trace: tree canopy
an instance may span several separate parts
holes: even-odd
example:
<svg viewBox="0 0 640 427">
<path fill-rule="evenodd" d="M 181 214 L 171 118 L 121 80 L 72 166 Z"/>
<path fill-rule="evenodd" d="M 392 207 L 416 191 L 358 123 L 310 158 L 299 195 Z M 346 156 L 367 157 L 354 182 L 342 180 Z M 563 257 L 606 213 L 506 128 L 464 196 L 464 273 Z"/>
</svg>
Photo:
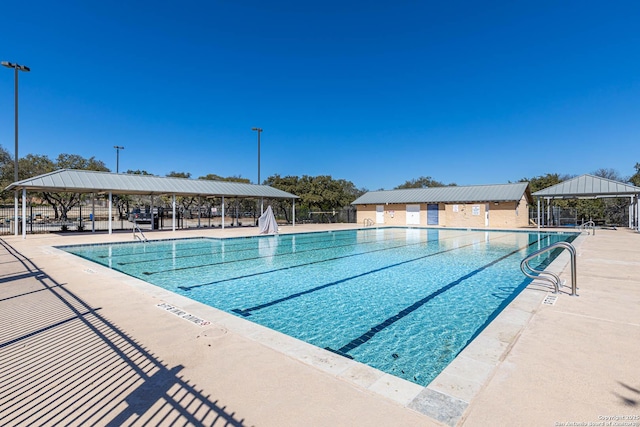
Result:
<svg viewBox="0 0 640 427">
<path fill-rule="evenodd" d="M 560 183 L 566 180 L 573 178 L 573 176 L 567 175 L 561 175 L 557 173 L 547 173 L 547 174 L 530 178 L 523 178 L 518 181 L 521 182 L 529 182 L 531 192 L 534 193 L 541 190 Z"/>
<path fill-rule="evenodd" d="M 208 174 L 204 176 L 200 176 L 198 179 L 208 180 L 221 181 L 232 182 L 247 183 L 251 183 L 250 179 L 244 178 L 240 177 L 242 176 L 234 176 L 224 177 L 214 174 Z"/>
<path fill-rule="evenodd" d="M 634 185 L 640 187 L 640 163 L 636 163 L 634 167 L 636 171 L 636 173 L 629 178 L 629 182 L 630 182 Z"/>
<path fill-rule="evenodd" d="M 298 213 L 303 217 L 311 212 L 332 212 L 348 206 L 366 190 L 359 189 L 350 181 L 342 179 L 333 179 L 330 175 L 311 176 L 305 175 L 301 177 L 295 176 L 288 176 L 282 177 L 277 174 L 267 178 L 264 182 L 265 184 L 296 195 L 300 197 Z M 288 214 L 291 204 L 290 200 L 282 200 L 272 201 L 275 209 L 284 215 L 288 219 Z"/>
<path fill-rule="evenodd" d="M 430 176 L 422 176 L 418 178 L 406 181 L 406 182 L 394 188 L 399 189 L 424 188 L 437 187 L 450 186 L 458 186 L 454 183 L 444 184 L 443 182 L 432 179 Z"/>
<path fill-rule="evenodd" d="M 180 178 L 184 178 L 188 179 L 191 177 L 191 173 L 187 172 L 180 172 L 172 171 L 165 176 L 169 177 Z"/>
<path fill-rule="evenodd" d="M 133 170 L 129 169 L 124 173 L 127 174 L 143 175 L 148 176 L 153 176 L 153 174 L 145 170 L 139 170 L 141 169 Z"/>
<path fill-rule="evenodd" d="M 37 155 L 29 154 L 22 158 L 20 158 L 18 163 L 19 179 L 24 179 L 62 169 L 90 170 L 97 171 L 110 171 L 102 161 L 98 160 L 94 157 L 86 158 L 78 155 L 62 153 L 53 162 L 47 155 Z M 72 208 L 78 205 L 81 200 L 81 195 L 77 193 L 57 192 L 43 192 L 38 195 L 53 207 L 56 218 L 66 220 L 67 212 Z M 10 169 L 13 174 L 13 165 L 6 165 L 6 154 L 0 153 L 3 162 L 2 167 L 2 175 L 4 180 L 9 174 L 12 183 L 13 178 L 7 171 Z"/>
</svg>

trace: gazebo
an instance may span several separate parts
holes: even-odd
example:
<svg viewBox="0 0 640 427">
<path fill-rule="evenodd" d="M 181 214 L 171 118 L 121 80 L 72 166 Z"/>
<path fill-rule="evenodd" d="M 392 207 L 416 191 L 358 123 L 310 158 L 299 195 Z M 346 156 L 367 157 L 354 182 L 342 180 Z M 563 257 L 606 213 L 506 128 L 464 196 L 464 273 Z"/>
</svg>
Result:
<svg viewBox="0 0 640 427">
<path fill-rule="evenodd" d="M 547 205 L 548 219 L 551 206 L 554 199 L 587 199 L 610 198 L 630 198 L 629 213 L 629 228 L 638 229 L 638 225 L 640 221 L 640 216 L 638 202 L 640 195 L 640 187 L 635 186 L 612 180 L 595 176 L 589 174 L 585 174 L 549 187 L 531 194 L 537 198 L 537 224 L 539 229 L 541 225 L 541 201 L 546 200 Z"/>
<path fill-rule="evenodd" d="M 18 225 L 18 191 L 22 190 L 22 212 L 26 212 L 26 191 L 79 193 L 92 194 L 108 194 L 108 232 L 112 235 L 112 216 L 113 194 L 148 195 L 152 196 L 152 204 L 151 209 L 153 213 L 153 196 L 168 195 L 172 196 L 172 232 L 176 227 L 176 196 L 222 197 L 222 214 L 224 218 L 224 197 L 268 198 L 273 199 L 292 199 L 293 224 L 295 227 L 295 199 L 300 198 L 290 193 L 268 186 L 234 182 L 190 179 L 144 175 L 125 174 L 80 170 L 61 169 L 56 171 L 13 183 L 5 189 L 16 191 L 14 222 Z M 26 215 L 22 214 L 22 236 L 26 239 Z M 16 225 L 14 235 L 20 234 Z M 224 229 L 224 220 L 222 225 Z"/>
</svg>

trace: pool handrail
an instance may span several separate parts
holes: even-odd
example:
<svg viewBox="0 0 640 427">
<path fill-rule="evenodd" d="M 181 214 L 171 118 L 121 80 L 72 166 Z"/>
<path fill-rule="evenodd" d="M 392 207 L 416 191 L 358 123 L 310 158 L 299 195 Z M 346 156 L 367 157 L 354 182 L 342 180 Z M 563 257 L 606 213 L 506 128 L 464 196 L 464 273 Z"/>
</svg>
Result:
<svg viewBox="0 0 640 427">
<path fill-rule="evenodd" d="M 524 275 L 534 280 L 536 279 L 544 281 L 553 285 L 556 293 L 558 293 L 561 285 L 561 281 L 558 275 L 554 273 L 545 271 L 537 270 L 533 268 L 529 265 L 529 261 L 538 256 L 549 251 L 559 248 L 566 249 L 569 251 L 571 260 L 571 283 L 572 291 L 571 296 L 577 296 L 577 285 L 576 262 L 576 251 L 574 246 L 567 242 L 556 242 L 546 247 L 536 251 L 529 255 L 521 262 L 520 267 Z M 535 272 L 537 275 L 530 274 Z"/>
<path fill-rule="evenodd" d="M 149 242 L 148 241 L 148 240 L 144 234 L 135 221 L 134 220 L 132 229 L 133 233 L 133 236 L 134 240 L 137 239 L 145 243 Z M 137 231 L 143 237 L 138 236 L 136 232 Z"/>
<path fill-rule="evenodd" d="M 589 235 L 590 234 L 595 235 L 595 222 L 591 220 L 588 221 L 583 223 L 579 226 L 579 229 L 582 233 L 582 231 L 587 230 L 587 234 Z M 593 230 L 591 231 L 593 232 L 589 232 L 589 229 Z"/>
</svg>

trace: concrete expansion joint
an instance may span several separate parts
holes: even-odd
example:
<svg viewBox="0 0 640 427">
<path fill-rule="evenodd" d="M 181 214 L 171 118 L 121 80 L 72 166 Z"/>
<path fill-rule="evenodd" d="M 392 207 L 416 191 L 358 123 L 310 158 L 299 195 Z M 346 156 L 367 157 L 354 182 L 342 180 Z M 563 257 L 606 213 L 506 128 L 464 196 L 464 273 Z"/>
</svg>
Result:
<svg viewBox="0 0 640 427">
<path fill-rule="evenodd" d="M 579 317 L 586 318 L 599 321 L 602 321 L 615 324 L 633 326 L 640 327 L 640 324 L 636 323 L 628 322 L 622 322 L 610 319 L 600 317 L 592 316 L 576 313 L 569 312 L 560 310 L 556 310 L 557 314 L 562 314 Z"/>
</svg>

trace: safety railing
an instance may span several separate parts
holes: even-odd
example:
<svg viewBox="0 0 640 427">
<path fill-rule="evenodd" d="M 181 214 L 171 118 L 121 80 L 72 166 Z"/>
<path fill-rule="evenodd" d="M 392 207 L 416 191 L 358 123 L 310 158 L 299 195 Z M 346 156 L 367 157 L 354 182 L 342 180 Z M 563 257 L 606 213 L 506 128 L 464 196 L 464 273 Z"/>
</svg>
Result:
<svg viewBox="0 0 640 427">
<path fill-rule="evenodd" d="M 133 238 L 143 242 L 147 244 L 148 240 L 142 231 L 138 226 L 136 222 L 134 220 L 133 227 Z M 137 234 L 139 233 L 140 235 Z"/>
<path fill-rule="evenodd" d="M 586 222 L 585 222 L 579 226 L 579 228 L 580 232 L 587 231 L 587 234 L 595 235 L 595 222 L 591 220 Z"/>
<path fill-rule="evenodd" d="M 576 251 L 574 246 L 566 242 L 556 242 L 531 254 L 522 260 L 520 267 L 524 275 L 535 280 L 539 280 L 550 284 L 554 287 L 555 293 L 559 293 L 559 289 L 562 285 L 560 277 L 556 273 L 540 270 L 536 270 L 529 265 L 529 262 L 535 258 L 549 251 L 560 248 L 568 250 L 570 254 L 571 270 L 571 287 L 572 289 L 571 296 L 577 296 L 576 256 Z"/>
<path fill-rule="evenodd" d="M 369 227 L 374 225 L 374 224 L 373 220 L 369 218 L 365 218 L 363 221 L 363 226 L 365 227 Z"/>
</svg>

